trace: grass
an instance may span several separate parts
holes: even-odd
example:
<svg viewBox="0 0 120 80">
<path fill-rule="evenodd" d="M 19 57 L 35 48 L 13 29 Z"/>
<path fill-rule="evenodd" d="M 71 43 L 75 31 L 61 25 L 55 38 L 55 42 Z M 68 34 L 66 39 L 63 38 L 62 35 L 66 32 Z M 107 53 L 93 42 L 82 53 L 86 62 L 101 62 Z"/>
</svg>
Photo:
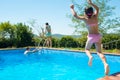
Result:
<svg viewBox="0 0 120 80">
<path fill-rule="evenodd" d="M 118 49 L 115 49 L 111 50 L 103 50 L 103 52 L 104 52 L 115 54 L 120 54 L 120 50 Z"/>
<path fill-rule="evenodd" d="M 102 52 L 105 53 L 116 54 L 120 54 L 120 50 L 118 49 L 107 50 L 103 49 Z M 67 48 L 65 49 L 74 50 L 85 51 L 85 48 Z M 90 49 L 91 52 L 96 52 L 96 49 Z"/>
</svg>

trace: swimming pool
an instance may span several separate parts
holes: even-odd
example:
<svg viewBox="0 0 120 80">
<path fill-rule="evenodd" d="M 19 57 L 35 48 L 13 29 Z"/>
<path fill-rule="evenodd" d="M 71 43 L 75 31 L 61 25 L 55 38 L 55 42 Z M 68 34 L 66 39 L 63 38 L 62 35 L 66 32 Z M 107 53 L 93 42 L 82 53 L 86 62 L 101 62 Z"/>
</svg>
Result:
<svg viewBox="0 0 120 80">
<path fill-rule="evenodd" d="M 91 54 L 94 56 L 93 63 L 92 67 L 89 67 L 87 63 L 88 63 L 88 58 L 84 52 L 76 52 L 66 51 L 54 50 L 46 49 L 42 51 L 42 54 L 31 54 L 26 56 L 23 54 L 25 50 L 26 49 L 18 49 L 16 50 L 0 50 L 0 80 L 95 80 L 99 78 L 104 76 L 104 68 L 102 62 L 96 54 Z M 120 56 L 105 55 L 110 66 L 110 74 L 117 72 L 120 72 Z"/>
</svg>

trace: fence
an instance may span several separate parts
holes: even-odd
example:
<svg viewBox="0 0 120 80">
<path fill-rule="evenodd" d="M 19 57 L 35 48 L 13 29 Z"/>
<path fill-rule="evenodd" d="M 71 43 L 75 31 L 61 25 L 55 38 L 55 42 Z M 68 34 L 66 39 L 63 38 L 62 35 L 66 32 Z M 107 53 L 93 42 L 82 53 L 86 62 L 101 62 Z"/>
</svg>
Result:
<svg viewBox="0 0 120 80">
<path fill-rule="evenodd" d="M 120 38 L 119 40 L 115 40 L 105 43 L 102 44 L 102 47 L 104 51 L 109 50 L 113 50 L 114 53 L 120 53 Z"/>
<path fill-rule="evenodd" d="M 102 44 L 104 49 L 120 49 L 120 39 L 118 40 L 116 40 L 105 43 Z"/>
</svg>

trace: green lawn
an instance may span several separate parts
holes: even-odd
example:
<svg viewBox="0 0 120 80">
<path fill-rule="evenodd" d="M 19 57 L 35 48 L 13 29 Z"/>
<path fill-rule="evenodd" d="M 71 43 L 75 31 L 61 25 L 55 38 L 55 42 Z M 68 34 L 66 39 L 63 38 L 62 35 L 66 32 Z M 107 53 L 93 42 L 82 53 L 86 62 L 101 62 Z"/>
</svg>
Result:
<svg viewBox="0 0 120 80">
<path fill-rule="evenodd" d="M 103 48 L 102 52 L 105 53 L 118 54 L 120 54 L 120 50 L 118 49 L 108 50 L 104 50 Z M 83 48 L 65 48 L 63 49 L 75 50 L 85 51 L 85 49 Z M 94 49 L 90 49 L 91 52 L 96 52 L 96 50 Z"/>
</svg>

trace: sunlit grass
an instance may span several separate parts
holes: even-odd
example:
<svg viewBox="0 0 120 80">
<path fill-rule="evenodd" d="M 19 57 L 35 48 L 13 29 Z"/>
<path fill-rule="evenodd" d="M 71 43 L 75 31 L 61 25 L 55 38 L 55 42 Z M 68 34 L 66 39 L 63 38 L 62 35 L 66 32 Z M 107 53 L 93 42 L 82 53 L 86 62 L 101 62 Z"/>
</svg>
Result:
<svg viewBox="0 0 120 80">
<path fill-rule="evenodd" d="M 120 54 L 120 50 L 118 49 L 107 50 L 103 49 L 102 52 L 105 53 L 118 54 Z M 74 50 L 81 51 L 85 51 L 85 48 L 66 48 L 64 49 Z M 91 52 L 96 52 L 96 49 L 90 49 Z"/>
</svg>

